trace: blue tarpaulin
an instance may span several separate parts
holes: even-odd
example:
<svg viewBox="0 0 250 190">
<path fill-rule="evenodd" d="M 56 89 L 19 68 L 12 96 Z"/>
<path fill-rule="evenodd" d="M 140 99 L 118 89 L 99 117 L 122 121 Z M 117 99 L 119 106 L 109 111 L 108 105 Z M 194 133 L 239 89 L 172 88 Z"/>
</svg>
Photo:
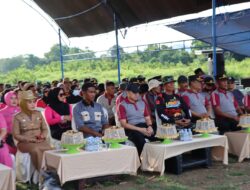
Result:
<svg viewBox="0 0 250 190">
<path fill-rule="evenodd" d="M 216 36 L 217 42 L 217 47 L 239 54 L 247 56 L 250 56 L 250 9 L 230 13 L 220 14 L 216 16 L 216 28 L 217 32 Z M 211 17 L 206 17 L 202 18 L 194 19 L 172 25 L 167 26 L 193 37 L 196 39 L 203 41 L 207 43 L 212 44 L 212 32 Z"/>
</svg>

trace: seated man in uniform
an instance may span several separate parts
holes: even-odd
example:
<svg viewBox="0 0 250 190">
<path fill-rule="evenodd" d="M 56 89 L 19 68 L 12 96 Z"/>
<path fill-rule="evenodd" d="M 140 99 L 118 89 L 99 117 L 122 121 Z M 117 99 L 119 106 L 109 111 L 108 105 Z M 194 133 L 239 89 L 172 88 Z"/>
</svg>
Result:
<svg viewBox="0 0 250 190">
<path fill-rule="evenodd" d="M 227 91 L 227 76 L 223 74 L 224 75 L 218 75 L 216 76 L 216 80 L 218 87 L 211 95 L 211 99 L 212 105 L 214 109 L 215 115 L 215 122 L 221 135 L 228 131 L 233 131 L 240 130 L 241 128 L 237 126 L 239 121 L 239 117 L 238 114 L 242 114 L 242 110 L 239 107 L 236 100 L 231 92 Z"/>
<path fill-rule="evenodd" d="M 125 128 L 125 132 L 128 137 L 135 145 L 137 148 L 139 156 L 140 155 L 142 151 L 143 147 L 145 143 L 145 138 L 147 138 L 151 140 L 153 139 L 154 132 L 153 130 L 149 112 L 148 112 L 146 104 L 143 100 L 139 98 L 139 84 L 133 83 L 129 83 L 126 90 L 127 94 L 127 96 L 124 101 L 119 104 L 121 105 L 117 105 L 118 107 L 118 115 L 121 126 Z"/>
<path fill-rule="evenodd" d="M 203 118 L 208 118 L 211 114 L 211 106 L 208 99 L 204 97 L 201 93 L 202 87 L 202 83 L 201 85 L 202 80 L 201 78 L 196 76 L 197 75 L 192 75 L 188 77 L 190 89 L 183 93 L 182 97 L 185 102 L 188 106 L 191 111 L 192 118 L 191 119 L 193 123 L 196 123 L 197 120 Z"/>
<path fill-rule="evenodd" d="M 156 107 L 158 115 L 159 116 L 163 123 L 169 123 L 176 124 L 177 128 L 187 127 L 191 127 L 191 120 L 190 111 L 188 107 L 181 97 L 175 94 L 175 88 L 174 84 L 175 80 L 174 80 L 173 76 L 165 76 L 163 79 L 163 87 L 165 92 L 158 96 L 156 100 Z"/>
<path fill-rule="evenodd" d="M 105 117 L 103 110 L 101 105 L 95 102 L 94 101 L 96 94 L 96 88 L 94 84 L 92 83 L 86 83 L 82 85 L 83 100 L 76 104 L 76 105 L 73 110 L 73 114 L 77 129 L 82 132 L 83 132 L 85 138 L 86 137 L 92 136 L 96 137 L 100 137 L 103 135 L 103 131 L 104 129 L 109 127 L 108 122 L 108 118 Z"/>
</svg>

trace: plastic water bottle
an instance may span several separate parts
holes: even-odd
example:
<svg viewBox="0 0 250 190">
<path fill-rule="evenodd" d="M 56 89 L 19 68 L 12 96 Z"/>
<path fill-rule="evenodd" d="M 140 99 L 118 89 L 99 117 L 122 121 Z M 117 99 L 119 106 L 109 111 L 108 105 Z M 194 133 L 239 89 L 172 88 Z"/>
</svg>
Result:
<svg viewBox="0 0 250 190">
<path fill-rule="evenodd" d="M 183 141 L 187 141 L 188 137 L 187 129 L 184 129 L 183 134 Z"/>
<path fill-rule="evenodd" d="M 188 129 L 188 132 L 189 140 L 192 140 L 192 133 L 191 129 Z"/>
<path fill-rule="evenodd" d="M 180 140 L 183 141 L 183 132 L 185 132 L 181 129 L 179 132 L 180 136 Z"/>
</svg>

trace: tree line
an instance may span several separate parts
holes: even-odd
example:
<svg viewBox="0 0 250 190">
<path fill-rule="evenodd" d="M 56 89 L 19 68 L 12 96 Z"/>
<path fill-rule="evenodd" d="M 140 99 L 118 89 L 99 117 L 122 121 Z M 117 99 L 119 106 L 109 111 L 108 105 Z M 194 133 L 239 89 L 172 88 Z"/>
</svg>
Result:
<svg viewBox="0 0 250 190">
<path fill-rule="evenodd" d="M 211 49 L 210 45 L 200 41 L 194 40 L 192 42 L 191 49 L 187 50 L 183 49 L 174 49 L 165 45 L 152 44 L 147 46 L 144 50 L 139 51 L 139 50 L 129 53 L 125 52 L 123 48 L 119 46 L 121 57 L 121 61 L 132 62 L 140 64 L 147 63 L 159 63 L 163 65 L 175 64 L 180 63 L 187 65 L 195 61 L 206 62 L 207 57 L 203 55 L 199 56 L 195 55 L 195 50 L 200 49 Z M 42 65 L 47 65 L 51 63 L 60 61 L 60 49 L 59 44 L 54 44 L 50 49 L 50 51 L 44 54 L 44 58 L 40 58 L 32 54 L 22 55 L 10 58 L 0 59 L 0 72 L 6 72 L 14 70 L 20 67 L 24 67 L 28 69 L 33 69 Z M 97 57 L 94 51 L 90 50 L 86 47 L 84 50 L 75 47 L 71 48 L 66 46 L 62 46 L 63 55 L 72 54 L 72 56 L 64 56 L 64 61 L 67 61 L 71 59 L 80 60 L 85 60 L 106 59 L 107 61 L 114 62 L 116 61 L 116 45 L 110 47 L 107 53 Z M 243 60 L 245 56 L 240 56 L 232 53 L 226 52 L 225 55 L 225 59 L 228 60 L 234 59 L 238 61 Z M 96 65 L 94 64 L 92 69 L 96 69 Z"/>
</svg>

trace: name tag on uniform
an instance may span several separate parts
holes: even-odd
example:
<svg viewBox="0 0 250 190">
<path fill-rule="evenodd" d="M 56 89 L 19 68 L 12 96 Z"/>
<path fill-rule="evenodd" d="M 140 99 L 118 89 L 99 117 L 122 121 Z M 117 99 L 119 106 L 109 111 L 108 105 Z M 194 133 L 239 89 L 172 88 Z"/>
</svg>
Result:
<svg viewBox="0 0 250 190">
<path fill-rule="evenodd" d="M 101 114 L 102 116 L 101 112 L 94 112 L 96 122 L 97 121 L 101 121 Z"/>
<path fill-rule="evenodd" d="M 90 119 L 90 117 L 89 112 L 85 111 L 84 111 L 82 112 L 81 113 L 82 117 L 84 121 L 89 121 Z"/>
</svg>

